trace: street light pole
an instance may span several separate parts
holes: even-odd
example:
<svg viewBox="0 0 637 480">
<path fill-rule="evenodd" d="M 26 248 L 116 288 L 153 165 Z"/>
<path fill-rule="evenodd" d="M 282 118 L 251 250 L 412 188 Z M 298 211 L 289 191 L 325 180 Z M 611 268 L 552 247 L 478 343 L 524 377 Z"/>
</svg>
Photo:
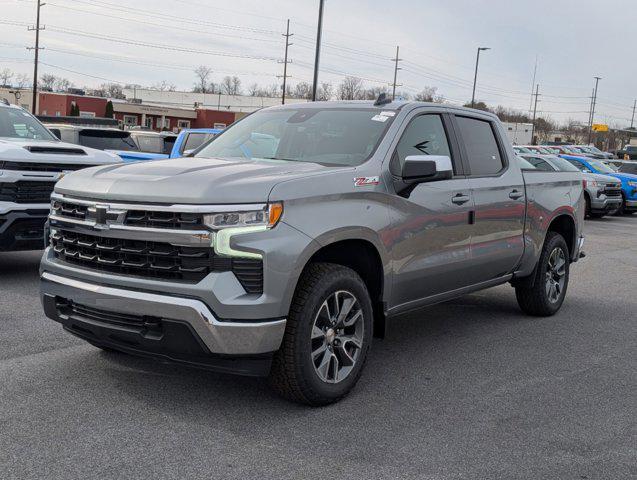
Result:
<svg viewBox="0 0 637 480">
<path fill-rule="evenodd" d="M 322 35 L 323 18 L 324 6 L 324 0 L 320 0 L 317 36 L 315 58 L 314 73 L 312 91 L 312 101 L 316 101 L 317 96 L 318 84 L 318 78 L 320 58 L 320 54 Z"/>
<path fill-rule="evenodd" d="M 478 69 L 480 56 L 480 52 L 490 50 L 490 48 L 488 47 L 479 47 L 477 51 L 476 65 L 475 70 L 473 89 L 471 104 L 471 108 L 474 108 L 475 100 L 475 96 L 477 80 Z"/>
</svg>

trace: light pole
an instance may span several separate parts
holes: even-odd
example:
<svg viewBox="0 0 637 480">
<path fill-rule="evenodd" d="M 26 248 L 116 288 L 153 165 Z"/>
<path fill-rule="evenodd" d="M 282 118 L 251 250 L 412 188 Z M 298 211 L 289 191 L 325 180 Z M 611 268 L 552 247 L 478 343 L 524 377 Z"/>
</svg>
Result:
<svg viewBox="0 0 637 480">
<path fill-rule="evenodd" d="M 323 18 L 324 4 L 324 0 L 320 0 L 319 11 L 318 25 L 315 57 L 314 74 L 313 78 L 312 95 L 312 101 L 316 101 L 317 96 L 318 82 L 318 74 L 320 59 L 320 54 L 322 34 Z"/>
<path fill-rule="evenodd" d="M 478 69 L 480 56 L 480 52 L 490 50 L 490 47 L 479 47 L 477 51 L 476 65 L 475 70 L 473 89 L 471 104 L 471 108 L 474 108 L 475 100 L 475 96 L 477 80 Z"/>
</svg>

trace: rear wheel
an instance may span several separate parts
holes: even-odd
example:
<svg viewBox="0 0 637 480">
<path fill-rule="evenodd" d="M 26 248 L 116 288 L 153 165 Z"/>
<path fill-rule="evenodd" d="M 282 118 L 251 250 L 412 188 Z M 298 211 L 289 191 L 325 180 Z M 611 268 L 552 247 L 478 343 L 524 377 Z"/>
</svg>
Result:
<svg viewBox="0 0 637 480">
<path fill-rule="evenodd" d="M 523 311 L 531 315 L 540 316 L 550 316 L 554 314 L 560 309 L 565 297 L 568 285 L 570 264 L 569 259 L 569 250 L 563 237 L 555 232 L 548 232 L 536 270 L 533 286 L 523 284 L 516 286 L 516 297 L 519 305 Z"/>
<path fill-rule="evenodd" d="M 304 273 L 298 285 L 287 322 L 285 335 L 280 349 L 275 355 L 270 376 L 270 383 L 276 391 L 287 399 L 315 406 L 327 405 L 339 400 L 352 389 L 360 377 L 372 339 L 372 305 L 366 286 L 356 272 L 343 266 L 325 263 L 316 263 L 309 266 Z"/>
</svg>

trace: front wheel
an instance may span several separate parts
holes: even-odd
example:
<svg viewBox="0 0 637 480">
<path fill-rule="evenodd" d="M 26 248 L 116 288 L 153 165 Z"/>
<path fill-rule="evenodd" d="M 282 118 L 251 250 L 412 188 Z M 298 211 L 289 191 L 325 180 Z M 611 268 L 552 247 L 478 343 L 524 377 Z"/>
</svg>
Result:
<svg viewBox="0 0 637 480">
<path fill-rule="evenodd" d="M 355 386 L 362 372 L 372 338 L 372 304 L 365 284 L 354 270 L 338 265 L 323 262 L 309 265 L 299 281 L 291 307 L 281 348 L 275 355 L 270 376 L 270 383 L 279 394 L 290 400 L 314 406 L 326 405 L 339 400 Z"/>
<path fill-rule="evenodd" d="M 563 237 L 555 232 L 548 232 L 536 270 L 533 286 L 523 284 L 516 286 L 516 298 L 521 309 L 528 314 L 536 316 L 550 316 L 554 314 L 560 309 L 565 297 L 568 285 L 570 264 L 569 259 L 569 250 Z"/>
</svg>

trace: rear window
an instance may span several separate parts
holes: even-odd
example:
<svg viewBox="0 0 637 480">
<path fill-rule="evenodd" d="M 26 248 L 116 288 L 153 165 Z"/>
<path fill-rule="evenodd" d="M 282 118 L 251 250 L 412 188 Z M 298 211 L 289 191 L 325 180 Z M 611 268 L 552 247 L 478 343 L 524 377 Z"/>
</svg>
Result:
<svg viewBox="0 0 637 480">
<path fill-rule="evenodd" d="M 524 158 L 535 167 L 539 170 L 546 171 L 555 171 L 555 170 L 550 163 L 540 157 L 526 155 L 522 158 Z"/>
<path fill-rule="evenodd" d="M 160 136 L 156 135 L 135 135 L 134 139 L 136 142 L 141 152 L 154 153 L 163 153 L 163 140 Z"/>
<path fill-rule="evenodd" d="M 113 150 L 138 151 L 137 144 L 130 138 L 130 134 L 126 132 L 103 130 L 83 130 L 79 132 L 79 144 L 84 146 L 101 150 Z"/>
<path fill-rule="evenodd" d="M 466 117 L 457 117 L 457 121 L 462 139 L 464 143 L 468 156 L 471 174 L 475 176 L 494 175 L 501 171 L 504 166 L 502 159 L 492 126 L 490 122 Z"/>
</svg>

